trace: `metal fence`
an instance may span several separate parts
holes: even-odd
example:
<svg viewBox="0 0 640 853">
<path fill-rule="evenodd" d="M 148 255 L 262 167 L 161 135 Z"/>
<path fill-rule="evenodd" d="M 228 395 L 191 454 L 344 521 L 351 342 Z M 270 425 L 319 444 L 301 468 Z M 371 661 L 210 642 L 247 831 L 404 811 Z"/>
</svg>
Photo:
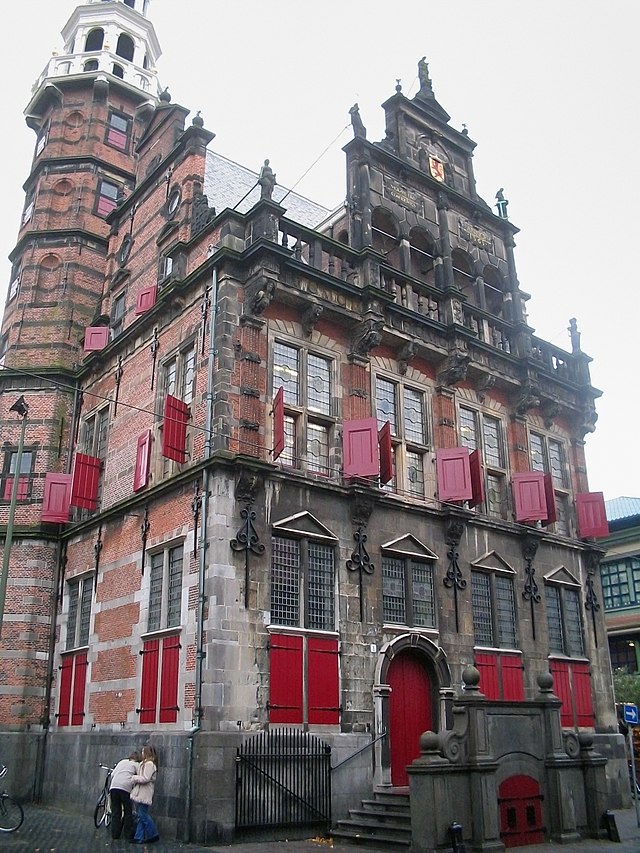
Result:
<svg viewBox="0 0 640 853">
<path fill-rule="evenodd" d="M 331 747 L 313 735 L 295 729 L 281 729 L 260 733 L 237 748 L 236 759 L 236 806 L 235 823 L 236 829 L 257 827 L 323 824 L 328 828 L 331 822 Z"/>
</svg>

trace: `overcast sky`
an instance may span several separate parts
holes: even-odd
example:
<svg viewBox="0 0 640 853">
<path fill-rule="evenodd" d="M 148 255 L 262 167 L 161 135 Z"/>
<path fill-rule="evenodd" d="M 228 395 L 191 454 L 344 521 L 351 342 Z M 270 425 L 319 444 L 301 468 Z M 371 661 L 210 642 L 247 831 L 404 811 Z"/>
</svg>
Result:
<svg viewBox="0 0 640 853">
<path fill-rule="evenodd" d="M 416 94 L 417 61 L 426 54 L 436 96 L 459 130 L 464 122 L 477 145 L 474 160 L 478 192 L 491 205 L 498 187 L 504 187 L 511 221 L 518 226 L 516 261 L 521 288 L 530 294 L 529 321 L 539 336 L 569 350 L 568 320 L 577 317 L 583 348 L 592 358 L 592 383 L 603 391 L 596 432 L 586 438 L 590 488 L 609 497 L 640 496 L 640 454 L 634 445 L 640 412 L 637 353 L 640 337 L 638 279 L 635 262 L 640 231 L 640 125 L 638 101 L 640 3 L 636 0 L 406 0 L 400 4 L 367 0 L 323 0 L 322 4 L 289 0 L 226 2 L 215 0 L 152 0 L 148 8 L 164 53 L 158 64 L 159 79 L 177 102 L 202 114 L 207 128 L 216 133 L 213 149 L 257 171 L 267 156 L 280 183 L 292 187 L 332 141 L 339 137 L 296 189 L 330 208 L 344 201 L 344 155 L 340 148 L 351 138 L 348 108 L 357 101 L 371 141 L 384 138 L 382 102 L 392 94 L 398 77 L 408 98 Z M 6 201 L 0 211 L 0 286 L 3 302 L 10 268 L 6 258 L 14 245 L 35 138 L 22 119 L 32 85 L 54 49 L 61 49 L 60 31 L 77 4 L 72 0 L 22 0 L 11 4 L 11 27 L 5 27 L 5 46 L 0 55 L 0 71 L 3 82 L 3 132 L 0 139 L 0 166 Z"/>
</svg>

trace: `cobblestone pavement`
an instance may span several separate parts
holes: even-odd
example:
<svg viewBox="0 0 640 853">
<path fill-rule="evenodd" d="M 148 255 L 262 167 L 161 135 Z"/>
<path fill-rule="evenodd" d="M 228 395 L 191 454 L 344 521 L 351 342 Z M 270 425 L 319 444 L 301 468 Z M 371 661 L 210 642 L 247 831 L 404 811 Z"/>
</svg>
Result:
<svg viewBox="0 0 640 853">
<path fill-rule="evenodd" d="M 131 845 L 123 840 L 113 841 L 105 828 L 95 829 L 91 816 L 76 815 L 43 806 L 25 805 L 25 822 L 18 831 L 10 834 L 0 833 L 0 852 L 5 853 L 113 853 L 138 850 L 148 853 L 265 853 L 347 853 L 380 853 L 379 848 L 338 843 L 320 839 L 315 840 L 242 843 L 209 847 L 162 839 L 157 844 Z M 621 842 L 586 840 L 577 844 L 548 843 L 522 848 L 509 848 L 515 853 L 529 851 L 533 853 L 640 853 L 640 829 L 637 824 L 635 809 L 615 811 L 616 823 Z"/>
</svg>

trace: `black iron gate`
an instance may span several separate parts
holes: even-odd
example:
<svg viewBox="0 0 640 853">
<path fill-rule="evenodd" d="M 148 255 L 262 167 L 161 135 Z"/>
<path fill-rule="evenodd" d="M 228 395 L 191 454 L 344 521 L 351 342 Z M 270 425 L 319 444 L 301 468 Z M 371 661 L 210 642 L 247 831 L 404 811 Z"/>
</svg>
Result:
<svg viewBox="0 0 640 853">
<path fill-rule="evenodd" d="M 270 826 L 324 824 L 329 828 L 331 821 L 331 747 L 313 735 L 294 729 L 281 729 L 273 731 L 262 732 L 238 747 L 236 758 L 236 802 L 235 829 Z"/>
</svg>

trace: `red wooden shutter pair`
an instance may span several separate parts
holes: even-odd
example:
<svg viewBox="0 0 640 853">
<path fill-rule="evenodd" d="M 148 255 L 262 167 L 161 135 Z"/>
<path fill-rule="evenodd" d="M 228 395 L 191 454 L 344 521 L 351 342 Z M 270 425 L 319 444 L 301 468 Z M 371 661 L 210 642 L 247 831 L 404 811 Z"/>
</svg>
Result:
<svg viewBox="0 0 640 853">
<path fill-rule="evenodd" d="M 29 477 L 21 476 L 18 479 L 17 500 L 24 500 L 28 498 Z M 3 499 L 6 501 L 10 501 L 12 496 L 14 477 L 10 475 L 5 481 L 5 485 L 3 495 Z"/>
<path fill-rule="evenodd" d="M 138 710 L 140 723 L 176 722 L 179 708 L 177 703 L 180 648 L 180 639 L 177 634 L 166 638 L 145 641 L 142 650 L 141 705 Z M 158 704 L 158 679 L 160 675 L 160 695 Z M 160 651 L 162 647 L 162 662 L 160 667 Z"/>
<path fill-rule="evenodd" d="M 272 634 L 270 640 L 270 685 L 269 718 L 272 723 L 298 724 L 304 722 L 303 705 L 304 673 L 303 636 Z M 307 673 L 308 724 L 338 724 L 339 717 L 338 640 L 331 638 L 307 637 Z"/>
<path fill-rule="evenodd" d="M 547 507 L 547 499 L 545 485 L 545 475 L 541 472 L 524 472 L 512 474 L 512 483 L 516 521 L 548 521 L 549 515 Z"/>
<path fill-rule="evenodd" d="M 98 326 L 96 327 L 86 327 L 85 331 L 84 348 L 85 352 L 99 351 L 106 347 L 109 342 L 109 338 L 110 330 L 108 326 Z"/>
<path fill-rule="evenodd" d="M 469 501 L 469 506 L 473 507 L 484 502 L 484 478 L 480 454 L 477 449 L 470 453 L 467 447 L 456 447 L 436 450 L 436 467 L 438 487 L 438 497 L 441 502 L 448 502 Z"/>
<path fill-rule="evenodd" d="M 378 476 L 380 469 L 378 442 L 378 429 L 376 417 L 343 422 L 343 474 L 345 478 Z"/>
<path fill-rule="evenodd" d="M 151 430 L 147 430 L 138 438 L 137 445 L 136 459 L 134 473 L 133 490 L 137 491 L 143 488 L 147 485 L 149 477 L 151 446 Z"/>
<path fill-rule="evenodd" d="M 72 725 L 82 725 L 84 718 L 84 708 L 86 684 L 86 675 L 88 663 L 86 651 L 78 654 L 65 656 L 62 661 L 59 694 L 59 707 L 57 717 L 58 727 Z"/>
<path fill-rule="evenodd" d="M 561 712 L 561 726 L 566 727 L 573 727 L 575 714 L 575 725 L 583 727 L 591 727 L 594 723 L 594 717 L 592 699 L 590 670 L 587 662 L 552 661 L 549 667 L 554 679 L 553 691 L 562 702 Z"/>
<path fill-rule="evenodd" d="M 187 460 L 186 447 L 187 424 L 190 416 L 189 406 L 179 399 L 171 395 L 166 395 L 164 411 L 164 423 L 162 437 L 162 456 L 184 464 Z"/>
<path fill-rule="evenodd" d="M 500 700 L 509 701 L 524 701 L 523 665 L 521 656 L 513 654 L 483 653 L 476 653 L 475 658 L 475 665 L 480 673 L 480 689 L 487 698 L 494 701 Z"/>
</svg>

